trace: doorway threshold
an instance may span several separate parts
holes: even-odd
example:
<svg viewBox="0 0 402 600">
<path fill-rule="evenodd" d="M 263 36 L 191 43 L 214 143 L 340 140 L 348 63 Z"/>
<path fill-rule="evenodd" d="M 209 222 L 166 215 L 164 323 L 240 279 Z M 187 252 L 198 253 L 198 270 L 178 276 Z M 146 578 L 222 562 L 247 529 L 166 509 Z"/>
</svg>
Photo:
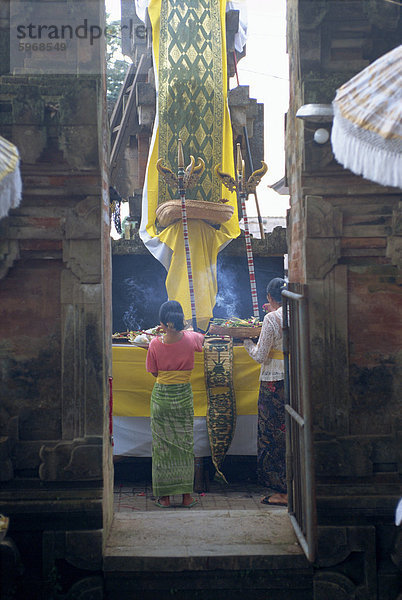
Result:
<svg viewBox="0 0 402 600">
<path fill-rule="evenodd" d="M 104 556 L 104 570 L 143 571 L 160 571 L 224 569 L 299 568 L 307 567 L 308 563 L 295 535 L 285 508 L 268 508 L 264 511 L 256 510 L 217 510 L 201 511 L 194 508 L 177 510 L 162 509 L 158 512 L 140 512 L 115 514 Z"/>
<path fill-rule="evenodd" d="M 194 508 L 188 509 L 159 509 L 159 512 L 147 511 L 124 512 L 115 514 L 104 554 L 104 581 L 108 600 L 125 598 L 147 600 L 169 600 L 173 597 L 177 600 L 267 600 L 312 600 L 313 571 L 296 539 L 286 508 L 267 508 L 263 510 L 199 510 Z"/>
</svg>

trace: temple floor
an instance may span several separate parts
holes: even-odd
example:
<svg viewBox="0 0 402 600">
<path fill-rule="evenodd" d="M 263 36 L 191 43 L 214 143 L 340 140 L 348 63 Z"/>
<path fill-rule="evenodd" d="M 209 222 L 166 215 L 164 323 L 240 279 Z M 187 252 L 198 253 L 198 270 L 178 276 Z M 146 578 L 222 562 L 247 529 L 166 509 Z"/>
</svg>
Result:
<svg viewBox="0 0 402 600">
<path fill-rule="evenodd" d="M 246 482 L 237 482 L 227 485 L 213 481 L 209 482 L 209 491 L 192 494 L 198 501 L 197 506 L 185 511 L 196 510 L 207 511 L 219 509 L 224 510 L 250 510 L 267 512 L 268 506 L 261 503 L 261 499 L 266 495 L 267 489 L 257 484 Z M 155 505 L 151 482 L 145 481 L 133 483 L 116 482 L 114 489 L 114 513 L 118 515 L 137 512 L 161 512 L 166 511 Z M 168 511 L 181 511 L 181 496 L 171 497 L 171 506 Z M 272 509 L 281 510 L 281 507 L 268 507 Z"/>
</svg>

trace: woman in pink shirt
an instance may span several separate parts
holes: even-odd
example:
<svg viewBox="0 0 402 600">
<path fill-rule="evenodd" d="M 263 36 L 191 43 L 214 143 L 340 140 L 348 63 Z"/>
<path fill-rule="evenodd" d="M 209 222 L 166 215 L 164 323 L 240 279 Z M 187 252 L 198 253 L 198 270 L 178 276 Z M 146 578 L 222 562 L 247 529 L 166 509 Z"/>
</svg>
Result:
<svg viewBox="0 0 402 600">
<path fill-rule="evenodd" d="M 192 497 L 194 476 L 193 423 L 194 414 L 192 389 L 190 382 L 191 373 L 194 367 L 194 351 L 201 352 L 204 338 L 203 334 L 192 331 L 184 331 L 184 315 L 181 305 L 175 301 L 167 301 L 160 308 L 159 317 L 163 336 L 154 338 L 150 343 L 146 359 L 146 369 L 157 378 L 151 395 L 152 468 L 152 484 L 157 506 L 165 508 L 170 506 L 170 496 L 182 494 L 182 507 L 193 507 L 198 502 Z"/>
</svg>

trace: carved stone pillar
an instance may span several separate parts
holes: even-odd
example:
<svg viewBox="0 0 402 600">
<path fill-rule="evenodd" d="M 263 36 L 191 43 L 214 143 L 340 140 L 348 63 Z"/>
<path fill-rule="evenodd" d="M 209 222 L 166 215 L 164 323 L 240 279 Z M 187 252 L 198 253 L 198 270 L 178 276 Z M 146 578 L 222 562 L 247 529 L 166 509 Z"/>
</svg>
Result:
<svg viewBox="0 0 402 600">
<path fill-rule="evenodd" d="M 376 571 L 377 567 L 375 545 L 375 527 L 320 527 L 318 531 L 318 560 L 316 565 L 318 569 L 314 577 L 314 600 L 353 600 L 358 597 L 373 600 L 377 600 L 376 579 Z"/>
</svg>

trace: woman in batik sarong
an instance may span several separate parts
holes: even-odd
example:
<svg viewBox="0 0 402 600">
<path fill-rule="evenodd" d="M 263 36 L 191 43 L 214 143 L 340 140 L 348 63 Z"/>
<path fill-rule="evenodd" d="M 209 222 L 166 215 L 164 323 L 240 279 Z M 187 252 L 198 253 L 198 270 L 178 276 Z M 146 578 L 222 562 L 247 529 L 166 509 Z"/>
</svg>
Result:
<svg viewBox="0 0 402 600">
<path fill-rule="evenodd" d="M 265 315 L 260 336 L 256 345 L 251 339 L 244 340 L 244 346 L 249 355 L 256 361 L 261 364 L 260 377 L 260 385 L 258 401 L 257 477 L 260 483 L 268 488 L 271 493 L 261 501 L 266 504 L 281 505 L 287 505 L 287 494 L 285 456 L 286 449 L 285 434 L 284 383 L 284 362 L 282 342 L 282 306 L 281 291 L 287 284 L 282 278 L 275 278 L 268 283 L 267 290 L 267 297 L 270 311 Z"/>
<path fill-rule="evenodd" d="M 157 507 L 165 508 L 170 506 L 170 496 L 182 494 L 182 506 L 190 508 L 198 501 L 192 497 L 194 476 L 193 421 L 194 416 L 192 388 L 190 382 L 191 371 L 194 367 L 194 352 L 201 352 L 204 338 L 203 334 L 192 331 L 184 331 L 184 314 L 180 303 L 172 300 L 161 305 L 159 316 L 163 336 L 154 338 L 150 343 L 146 359 L 146 369 L 157 378 L 151 397 L 152 466 L 152 485 Z"/>
</svg>

